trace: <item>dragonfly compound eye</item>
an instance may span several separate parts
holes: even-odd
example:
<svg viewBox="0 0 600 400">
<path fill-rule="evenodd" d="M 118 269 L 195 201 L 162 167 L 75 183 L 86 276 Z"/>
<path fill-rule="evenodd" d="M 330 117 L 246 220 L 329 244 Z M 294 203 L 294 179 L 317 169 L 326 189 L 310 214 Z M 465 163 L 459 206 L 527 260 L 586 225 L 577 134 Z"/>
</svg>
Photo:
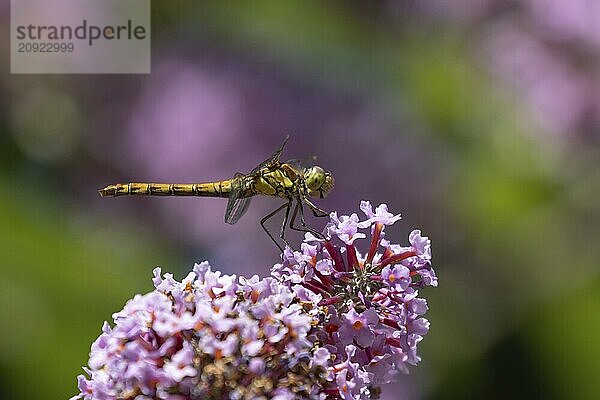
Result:
<svg viewBox="0 0 600 400">
<path fill-rule="evenodd" d="M 309 195 L 315 197 L 324 198 L 330 192 L 334 185 L 334 180 L 332 175 L 328 172 L 324 171 L 321 167 L 315 166 L 309 168 L 305 174 L 305 180 Z"/>
<path fill-rule="evenodd" d="M 317 166 L 313 166 L 307 170 L 305 176 L 305 180 L 307 188 L 311 191 L 318 191 L 324 183 L 326 178 L 325 177 L 325 172 L 322 168 Z"/>
</svg>

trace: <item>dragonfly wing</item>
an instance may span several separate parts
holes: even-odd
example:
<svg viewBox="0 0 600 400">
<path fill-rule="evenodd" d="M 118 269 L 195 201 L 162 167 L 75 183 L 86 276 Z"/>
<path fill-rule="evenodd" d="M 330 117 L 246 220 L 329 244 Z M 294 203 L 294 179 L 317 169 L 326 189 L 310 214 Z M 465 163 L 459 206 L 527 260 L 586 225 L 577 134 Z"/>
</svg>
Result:
<svg viewBox="0 0 600 400">
<path fill-rule="evenodd" d="M 244 197 L 242 182 L 243 182 L 243 175 L 238 173 L 235 176 L 231 193 L 229 197 L 225 217 L 225 222 L 229 224 L 235 224 L 246 212 L 249 206 L 251 198 L 249 197 Z"/>
<path fill-rule="evenodd" d="M 269 166 L 270 165 L 279 163 L 280 159 L 280 157 L 290 136 L 288 135 L 287 135 L 283 143 L 279 149 L 270 157 L 264 161 L 262 162 L 255 168 L 250 172 L 250 174 L 254 173 L 265 167 Z"/>
<path fill-rule="evenodd" d="M 298 171 L 302 171 L 304 168 L 305 163 L 303 163 L 303 161 L 297 159 L 294 159 L 290 160 L 284 161 L 286 162 L 284 163 L 289 165 Z"/>
<path fill-rule="evenodd" d="M 246 212 L 249 206 L 251 198 L 239 198 L 235 199 L 230 197 L 229 199 L 225 216 L 225 222 L 229 224 L 235 224 Z"/>
<path fill-rule="evenodd" d="M 249 206 L 251 198 L 246 196 L 244 192 L 243 183 L 245 175 L 237 173 L 234 180 L 225 215 L 225 222 L 229 224 L 235 224 L 246 212 Z M 248 176 L 255 174 L 258 171 L 268 166 L 279 164 L 281 155 L 290 136 L 287 135 L 281 147 L 270 157 L 261 163 L 250 172 Z"/>
</svg>

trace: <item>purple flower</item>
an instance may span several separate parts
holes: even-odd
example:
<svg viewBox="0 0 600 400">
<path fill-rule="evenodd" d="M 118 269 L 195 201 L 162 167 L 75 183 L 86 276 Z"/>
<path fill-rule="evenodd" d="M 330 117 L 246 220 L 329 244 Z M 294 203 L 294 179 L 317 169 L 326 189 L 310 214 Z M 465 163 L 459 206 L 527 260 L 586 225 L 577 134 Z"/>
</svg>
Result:
<svg viewBox="0 0 600 400">
<path fill-rule="evenodd" d="M 181 382 L 184 378 L 196 376 L 198 371 L 193 367 L 193 362 L 194 352 L 189 342 L 183 342 L 182 349 L 173 355 L 169 361 L 165 363 L 164 370 L 167 376 L 175 382 Z"/>
<path fill-rule="evenodd" d="M 329 364 L 331 360 L 331 354 L 327 348 L 321 347 L 314 352 L 312 360 L 311 359 L 312 364 L 326 368 Z"/>
<path fill-rule="evenodd" d="M 431 245 L 430 241 L 428 237 L 423 237 L 420 230 L 413 230 L 409 235 L 409 241 L 413 248 L 417 253 L 417 255 L 423 258 L 430 259 L 431 257 Z"/>
<path fill-rule="evenodd" d="M 301 292 L 306 297 L 306 291 L 311 291 L 323 298 L 317 303 L 327 309 L 326 317 L 319 324 L 320 332 L 315 333 L 337 363 L 329 368 L 331 383 L 322 391 L 330 398 L 356 399 L 371 398 L 378 392 L 376 385 L 393 382 L 399 373 L 407 373 L 409 364 L 414 365 L 418 363 L 417 345 L 429 329 L 429 322 L 421 316 L 427 312 L 426 301 L 418 297 L 418 289 L 428 286 L 437 286 L 437 280 L 431 264 L 431 244 L 429 238 L 422 235 L 420 230 L 414 230 L 410 233 L 407 246 L 397 245 L 383 239 L 385 227 L 398 221 L 401 216 L 392 214 L 384 203 L 373 210 L 369 202 L 363 201 L 360 207 L 368 219 L 360 223 L 355 213 L 350 216 L 338 216 L 335 212 L 330 214 L 330 221 L 326 229 L 328 240 L 319 242 L 307 237 L 312 245 L 317 246 L 307 262 L 297 255 L 285 258 L 284 263 L 274 270 L 274 275 L 283 283 L 303 288 Z M 371 233 L 366 253 L 358 252 L 361 240 L 368 237 L 359 230 L 364 229 Z M 333 242 L 336 237 L 344 244 L 338 248 Z"/>
<path fill-rule="evenodd" d="M 384 267 L 381 273 L 383 280 L 390 286 L 397 290 L 403 291 L 407 289 L 411 281 L 410 274 L 410 270 L 406 267 L 402 265 L 398 264 L 397 265 Z"/>
<path fill-rule="evenodd" d="M 114 326 L 104 323 L 101 334 L 92 344 L 88 366 L 78 378 L 79 394 L 71 399 L 83 400 L 225 398 L 245 400 L 258 398 L 289 399 L 360 399 L 375 398 L 379 390 L 377 385 L 393 382 L 395 377 L 420 361 L 416 346 L 429 331 L 429 321 L 422 316 L 428 311 L 427 302 L 418 296 L 421 288 L 438 285 L 431 263 L 430 240 L 415 229 L 409 236 L 409 246 L 402 246 L 383 240 L 384 228 L 400 219 L 381 204 L 373 211 L 369 202 L 362 202 L 361 207 L 369 220 L 359 224 L 356 214 L 339 217 L 333 212 L 326 229 L 331 239 L 321 240 L 307 234 L 299 252 L 286 247 L 281 262 L 272 268 L 272 277 L 262 279 L 255 275 L 249 278 L 226 275 L 213 271 L 207 261 L 197 265 L 181 282 L 157 267 L 153 272 L 154 291 L 130 299 L 121 311 L 113 314 Z M 367 253 L 358 252 L 357 247 L 366 236 L 360 228 L 371 232 Z M 343 243 L 341 248 L 332 242 L 332 235 Z"/>
<path fill-rule="evenodd" d="M 144 295 L 137 295 L 119 312 L 113 315 L 114 327 L 104 324 L 101 334 L 91 347 L 89 368 L 84 368 L 86 374 L 78 377 L 79 394 L 73 398 L 86 400 L 224 398 L 253 399 L 263 397 L 284 399 L 297 392 L 307 399 L 320 391 L 328 373 L 329 352 L 315 345 L 313 332 L 319 319 L 320 310 L 310 299 L 320 301 L 320 296 L 308 291 L 300 293 L 303 300 L 299 300 L 294 290 L 272 278 L 260 279 L 256 276 L 247 279 L 212 271 L 208 263 L 194 265 L 194 271 L 180 282 L 170 274 L 161 275 L 159 267 L 153 271 L 154 291 Z M 286 381 L 294 375 L 293 384 Z M 308 371 L 299 375 L 297 370 Z M 236 385 L 231 379 L 239 379 Z"/>
<path fill-rule="evenodd" d="M 434 270 L 432 269 L 422 269 L 418 271 L 418 273 L 421 277 L 422 281 L 425 286 L 429 286 L 436 287 L 438 286 L 438 280 Z"/>
<path fill-rule="evenodd" d="M 347 345 L 345 349 L 346 360 L 333 368 L 337 370 L 335 382 L 337 385 L 339 392 L 339 396 L 343 399 L 355 399 L 366 398 L 362 396 L 367 394 L 367 387 L 364 383 L 368 382 L 368 373 L 360 369 L 360 364 L 351 362 L 352 357 L 355 355 L 356 349 L 355 345 Z"/>
<path fill-rule="evenodd" d="M 339 331 L 339 338 L 340 342 L 345 344 L 350 343 L 355 343 L 363 347 L 371 346 L 375 337 L 372 327 L 380 321 L 374 309 L 368 309 L 362 313 L 358 313 L 352 308 L 347 313 L 343 314 L 344 322 Z"/>
<path fill-rule="evenodd" d="M 360 209 L 364 212 L 368 219 L 358 224 L 360 228 L 365 228 L 377 223 L 380 223 L 386 225 L 393 225 L 397 221 L 401 219 L 401 214 L 395 215 L 389 212 L 386 204 L 382 204 L 377 207 L 374 213 L 371 204 L 367 201 L 362 201 L 360 205 Z"/>
<path fill-rule="evenodd" d="M 336 236 L 346 244 L 351 246 L 356 239 L 361 239 L 366 237 L 364 233 L 358 233 L 359 223 L 359 219 L 357 215 L 353 214 L 350 216 L 342 216 L 338 218 L 337 212 L 332 212 L 330 216 L 330 222 L 327 227 L 327 231 L 328 237 Z"/>
</svg>

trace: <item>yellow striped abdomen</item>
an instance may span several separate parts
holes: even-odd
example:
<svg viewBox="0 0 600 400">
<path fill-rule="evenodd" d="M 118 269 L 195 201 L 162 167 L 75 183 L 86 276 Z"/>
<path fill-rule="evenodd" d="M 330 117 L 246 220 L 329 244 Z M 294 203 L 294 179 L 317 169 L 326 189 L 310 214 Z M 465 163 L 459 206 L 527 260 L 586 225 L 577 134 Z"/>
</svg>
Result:
<svg viewBox="0 0 600 400">
<path fill-rule="evenodd" d="M 232 184 L 233 180 L 228 180 L 204 183 L 184 184 L 152 183 L 125 183 L 108 185 L 104 188 L 99 190 L 100 195 L 104 197 L 109 196 L 117 197 L 118 196 L 194 196 L 227 198 L 231 192 Z"/>
</svg>

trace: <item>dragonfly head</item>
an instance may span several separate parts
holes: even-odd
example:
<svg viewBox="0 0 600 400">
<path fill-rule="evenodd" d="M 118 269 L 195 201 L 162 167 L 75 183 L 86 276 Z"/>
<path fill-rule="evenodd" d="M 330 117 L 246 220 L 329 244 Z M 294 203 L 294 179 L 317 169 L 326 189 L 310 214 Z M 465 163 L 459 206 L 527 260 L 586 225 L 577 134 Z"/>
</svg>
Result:
<svg viewBox="0 0 600 400">
<path fill-rule="evenodd" d="M 304 176 L 306 185 L 308 189 L 308 194 L 313 197 L 323 198 L 327 196 L 332 189 L 334 185 L 334 179 L 331 173 L 322 169 L 322 168 L 318 166 L 315 166 L 305 169 Z"/>
</svg>

